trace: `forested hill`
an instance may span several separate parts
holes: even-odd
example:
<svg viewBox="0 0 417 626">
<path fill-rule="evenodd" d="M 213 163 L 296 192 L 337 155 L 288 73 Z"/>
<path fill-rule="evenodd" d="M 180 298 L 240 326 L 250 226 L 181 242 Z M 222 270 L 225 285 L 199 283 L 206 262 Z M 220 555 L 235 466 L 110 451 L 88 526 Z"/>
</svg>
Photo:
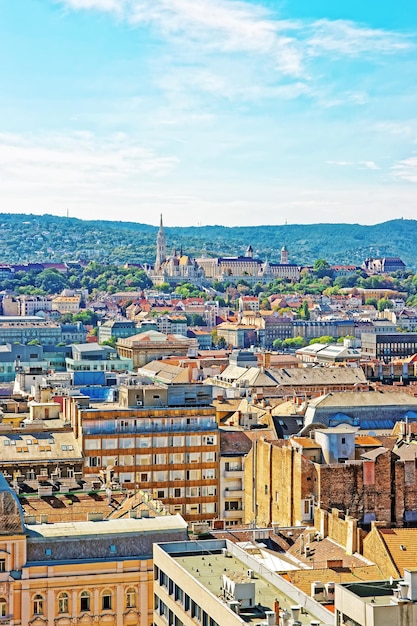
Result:
<svg viewBox="0 0 417 626">
<path fill-rule="evenodd" d="M 411 270 L 417 268 L 416 242 L 417 238 L 417 221 L 399 219 L 375 225 L 366 226 L 355 224 L 328 224 L 239 227 L 208 226 L 192 227 L 166 227 L 168 253 L 181 248 L 184 252 L 193 256 L 231 256 L 245 253 L 247 246 L 251 243 L 255 255 L 273 261 L 279 261 L 281 247 L 286 244 L 291 262 L 307 265 L 319 258 L 325 258 L 331 263 L 360 265 L 367 256 L 400 256 Z M 80 257 L 113 263 L 136 262 L 153 262 L 155 257 L 155 242 L 157 227 L 138 223 L 111 221 L 87 221 L 66 217 L 6 214 L 0 215 L 1 248 L 0 262 L 74 260 Z"/>
</svg>

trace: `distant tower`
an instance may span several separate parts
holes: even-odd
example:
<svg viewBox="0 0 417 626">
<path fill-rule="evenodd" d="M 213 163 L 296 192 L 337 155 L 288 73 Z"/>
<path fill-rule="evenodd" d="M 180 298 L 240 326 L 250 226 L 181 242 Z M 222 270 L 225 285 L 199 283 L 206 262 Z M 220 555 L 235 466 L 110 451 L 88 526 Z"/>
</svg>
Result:
<svg viewBox="0 0 417 626">
<path fill-rule="evenodd" d="M 284 245 L 281 250 L 281 258 L 280 263 L 283 264 L 288 264 L 288 251 L 285 245 Z"/>
<path fill-rule="evenodd" d="M 162 213 L 160 219 L 160 225 L 159 230 L 157 235 L 156 246 L 156 251 L 155 270 L 157 271 L 161 269 L 163 263 L 166 259 L 166 238 L 163 225 Z"/>
<path fill-rule="evenodd" d="M 246 251 L 246 252 L 245 256 L 251 258 L 253 257 L 253 249 L 251 245 L 249 245 Z"/>
</svg>

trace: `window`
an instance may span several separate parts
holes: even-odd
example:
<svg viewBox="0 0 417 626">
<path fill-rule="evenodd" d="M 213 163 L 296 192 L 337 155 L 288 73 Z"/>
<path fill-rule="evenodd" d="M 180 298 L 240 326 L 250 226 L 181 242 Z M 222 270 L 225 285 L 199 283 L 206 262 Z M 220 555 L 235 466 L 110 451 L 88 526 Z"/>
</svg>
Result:
<svg viewBox="0 0 417 626">
<path fill-rule="evenodd" d="M 110 610 L 112 607 L 112 596 L 111 591 L 107 590 L 104 590 L 102 594 L 102 609 L 105 610 Z"/>
<path fill-rule="evenodd" d="M 67 593 L 63 592 L 59 594 L 58 599 L 58 612 L 61 613 L 68 613 L 69 611 L 69 597 Z"/>
<path fill-rule="evenodd" d="M 7 613 L 7 603 L 5 598 L 0 598 L 0 617 L 6 617 Z"/>
<path fill-rule="evenodd" d="M 33 614 L 36 615 L 43 615 L 44 611 L 44 599 L 42 595 L 38 594 L 36 594 L 33 599 Z"/>
<path fill-rule="evenodd" d="M 88 462 L 88 466 L 91 467 L 96 467 L 100 466 L 100 457 L 89 457 L 87 458 Z"/>
<path fill-rule="evenodd" d="M 91 596 L 89 592 L 87 591 L 83 591 L 80 596 L 80 611 L 90 611 L 90 604 Z"/>
<path fill-rule="evenodd" d="M 126 608 L 132 608 L 136 607 L 136 590 L 132 587 L 131 587 L 127 589 L 126 594 Z"/>
<path fill-rule="evenodd" d="M 6 559 L 2 559 L 4 558 L 0 559 L 0 572 L 5 572 L 6 570 Z"/>
</svg>

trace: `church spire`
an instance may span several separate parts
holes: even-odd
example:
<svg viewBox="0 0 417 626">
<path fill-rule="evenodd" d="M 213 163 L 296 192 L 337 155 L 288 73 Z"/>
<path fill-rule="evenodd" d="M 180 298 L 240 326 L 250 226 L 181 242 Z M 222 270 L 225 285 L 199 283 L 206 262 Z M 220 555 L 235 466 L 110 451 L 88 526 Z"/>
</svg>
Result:
<svg viewBox="0 0 417 626">
<path fill-rule="evenodd" d="M 161 213 L 160 218 L 160 225 L 156 241 L 156 251 L 155 270 L 158 271 L 161 269 L 162 265 L 166 259 L 166 238 L 163 223 L 163 218 Z"/>
</svg>

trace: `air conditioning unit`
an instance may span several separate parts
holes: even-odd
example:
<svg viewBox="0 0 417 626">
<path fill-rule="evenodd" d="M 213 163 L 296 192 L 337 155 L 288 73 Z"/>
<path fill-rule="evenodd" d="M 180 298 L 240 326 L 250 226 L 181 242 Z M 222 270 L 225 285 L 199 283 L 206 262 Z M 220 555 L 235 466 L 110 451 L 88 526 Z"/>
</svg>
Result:
<svg viewBox="0 0 417 626">
<path fill-rule="evenodd" d="M 311 584 L 311 597 L 318 602 L 324 602 L 326 598 L 326 592 L 325 585 L 320 581 L 313 581 Z"/>
</svg>

